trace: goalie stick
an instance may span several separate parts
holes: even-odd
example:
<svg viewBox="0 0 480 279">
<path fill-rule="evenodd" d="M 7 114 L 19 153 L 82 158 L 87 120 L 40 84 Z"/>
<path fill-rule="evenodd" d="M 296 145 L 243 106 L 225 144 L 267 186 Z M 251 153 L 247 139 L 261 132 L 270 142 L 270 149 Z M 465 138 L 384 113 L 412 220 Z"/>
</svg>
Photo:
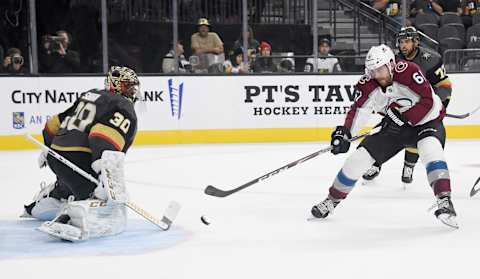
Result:
<svg viewBox="0 0 480 279">
<path fill-rule="evenodd" d="M 176 217 L 181 207 L 179 203 L 175 201 L 171 201 L 165 211 L 161 220 L 152 215 L 132 201 L 129 201 L 124 204 L 133 211 L 144 218 L 164 231 L 168 230 Z M 99 181 L 88 173 L 83 170 L 76 165 L 65 158 L 50 148 L 46 146 L 37 140 L 29 134 L 26 134 L 25 137 L 38 146 L 44 150 L 45 150 L 52 156 L 79 174 L 97 185 L 101 185 Z"/>
<path fill-rule="evenodd" d="M 331 151 L 333 147 L 329 146 L 304 157 L 279 168 L 266 174 L 252 180 L 242 185 L 230 190 L 223 190 L 210 185 L 207 186 L 204 191 L 205 194 L 217 197 L 225 197 L 237 192 L 250 186 L 257 183 L 269 178 L 281 172 L 318 156 L 321 154 Z M 380 131 L 381 127 L 376 127 L 368 132 L 355 136 L 347 141 L 352 142 L 365 137 L 371 135 Z"/>
<path fill-rule="evenodd" d="M 470 192 L 470 197 L 473 197 L 476 193 L 480 191 L 480 186 L 479 181 L 480 183 L 480 177 L 479 177 L 474 184 Z M 479 186 L 477 189 L 477 185 Z"/>
<path fill-rule="evenodd" d="M 464 119 L 470 116 L 480 109 L 480 106 L 478 106 L 478 107 L 471 111 L 471 112 L 463 114 L 457 114 L 459 115 L 453 114 L 451 114 L 447 113 L 446 116 L 447 117 L 459 119 Z"/>
</svg>

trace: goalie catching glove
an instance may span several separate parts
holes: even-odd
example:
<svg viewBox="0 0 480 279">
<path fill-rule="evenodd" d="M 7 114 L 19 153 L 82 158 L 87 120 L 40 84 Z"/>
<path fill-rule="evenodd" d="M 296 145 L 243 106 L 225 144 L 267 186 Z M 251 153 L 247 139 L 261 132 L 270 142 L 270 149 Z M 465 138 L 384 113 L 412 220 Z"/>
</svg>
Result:
<svg viewBox="0 0 480 279">
<path fill-rule="evenodd" d="M 108 202 L 123 203 L 128 202 L 129 198 L 125 185 L 124 174 L 124 162 L 125 154 L 122 152 L 106 150 L 102 154 L 101 158 L 92 163 L 92 169 L 99 174 L 99 181 L 100 183 L 94 191 L 95 197 Z"/>
</svg>

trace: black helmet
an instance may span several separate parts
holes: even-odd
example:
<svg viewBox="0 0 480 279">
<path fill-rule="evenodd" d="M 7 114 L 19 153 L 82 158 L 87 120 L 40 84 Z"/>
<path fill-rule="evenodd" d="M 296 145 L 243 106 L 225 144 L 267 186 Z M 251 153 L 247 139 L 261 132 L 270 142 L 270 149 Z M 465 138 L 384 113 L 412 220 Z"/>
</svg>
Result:
<svg viewBox="0 0 480 279">
<path fill-rule="evenodd" d="M 400 31 L 398 32 L 396 40 L 397 44 L 398 47 L 401 38 L 402 39 L 411 39 L 412 41 L 416 40 L 418 43 L 420 39 L 420 36 L 418 32 L 415 27 L 411 26 L 407 26 L 409 27 L 402 27 Z"/>
</svg>

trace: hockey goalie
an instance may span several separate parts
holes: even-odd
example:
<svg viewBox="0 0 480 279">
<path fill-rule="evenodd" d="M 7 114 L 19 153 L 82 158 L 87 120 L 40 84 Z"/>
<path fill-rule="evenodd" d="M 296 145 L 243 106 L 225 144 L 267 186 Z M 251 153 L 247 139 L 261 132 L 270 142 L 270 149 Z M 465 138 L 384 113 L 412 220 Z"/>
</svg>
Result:
<svg viewBox="0 0 480 279">
<path fill-rule="evenodd" d="M 112 66 L 105 79 L 105 89 L 101 90 L 93 89 L 82 94 L 71 107 L 50 119 L 46 124 L 42 132 L 45 145 L 92 176 L 99 180 L 99 184 L 93 183 L 44 151 L 39 158 L 40 168 L 47 166 L 56 174 L 56 181 L 48 185 L 43 184 L 40 191 L 36 194 L 32 203 L 26 205 L 22 217 L 30 217 L 45 221 L 38 229 L 56 238 L 72 241 L 80 241 L 92 238 L 118 234 L 125 230 L 127 217 L 125 203 L 129 200 L 125 186 L 123 165 L 125 154 L 135 138 L 137 127 L 137 120 L 134 105 L 140 94 L 138 77 L 134 71 L 126 67 Z"/>
</svg>

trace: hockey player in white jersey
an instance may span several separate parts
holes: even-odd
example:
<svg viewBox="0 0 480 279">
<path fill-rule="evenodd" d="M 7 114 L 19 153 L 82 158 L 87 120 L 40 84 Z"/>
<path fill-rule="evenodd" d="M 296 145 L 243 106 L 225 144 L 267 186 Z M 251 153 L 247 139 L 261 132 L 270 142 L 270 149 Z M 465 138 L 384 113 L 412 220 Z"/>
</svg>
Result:
<svg viewBox="0 0 480 279">
<path fill-rule="evenodd" d="M 360 144 L 355 152 L 349 156 L 333 181 L 326 199 L 313 207 L 311 211 L 312 215 L 318 218 L 324 218 L 331 214 L 339 203 L 347 197 L 354 187 L 358 179 L 371 167 L 374 162 L 384 163 L 406 147 L 416 147 L 428 174 L 428 182 L 437 200 L 437 208 L 433 214 L 445 224 L 454 227 L 458 227 L 455 219 L 456 215 L 451 199 L 451 192 L 449 172 L 443 150 L 445 139 L 445 131 L 442 121 L 445 111 L 440 99 L 434 92 L 430 84 L 416 64 L 405 61 L 396 62 L 393 52 L 387 45 L 373 46 L 368 52 L 365 63 L 366 73 L 355 86 L 359 96 L 352 106 L 342 126 L 337 126 L 332 135 L 331 141 L 333 154 L 346 153 L 351 145 L 348 139 L 362 127 L 360 112 L 364 110 L 368 113 L 375 112 L 383 115 L 380 132 L 366 137 Z"/>
</svg>

